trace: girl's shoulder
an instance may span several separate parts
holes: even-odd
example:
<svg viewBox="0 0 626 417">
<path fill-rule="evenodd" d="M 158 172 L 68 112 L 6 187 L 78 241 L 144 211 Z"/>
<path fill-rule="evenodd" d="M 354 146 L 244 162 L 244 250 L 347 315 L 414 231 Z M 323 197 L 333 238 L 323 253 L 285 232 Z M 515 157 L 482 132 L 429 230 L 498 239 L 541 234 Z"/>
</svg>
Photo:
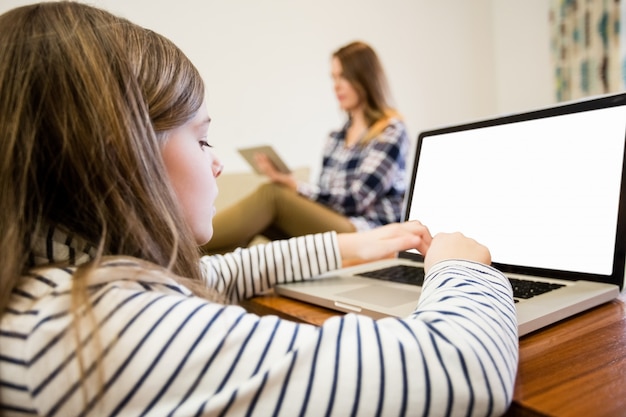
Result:
<svg viewBox="0 0 626 417">
<path fill-rule="evenodd" d="M 16 290 L 29 294 L 34 299 L 44 297 L 51 294 L 59 294 L 71 290 L 77 279 L 83 280 L 84 285 L 93 290 L 107 286 L 113 285 L 119 288 L 134 288 L 144 290 L 149 290 L 153 288 L 186 295 L 191 294 L 187 288 L 179 284 L 172 274 L 164 268 L 152 263 L 137 258 L 126 256 L 109 256 L 103 258 L 97 265 L 85 264 L 79 266 L 49 265 L 38 266 L 31 269 L 23 276 Z"/>
</svg>

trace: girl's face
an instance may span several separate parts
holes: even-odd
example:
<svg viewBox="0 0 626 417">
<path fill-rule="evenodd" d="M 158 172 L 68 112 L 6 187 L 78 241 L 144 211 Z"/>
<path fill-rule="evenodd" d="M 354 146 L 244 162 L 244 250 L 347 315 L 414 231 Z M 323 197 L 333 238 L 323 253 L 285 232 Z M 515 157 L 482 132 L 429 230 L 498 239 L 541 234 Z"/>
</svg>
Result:
<svg viewBox="0 0 626 417">
<path fill-rule="evenodd" d="M 215 213 L 215 200 L 218 194 L 216 179 L 222 171 L 222 166 L 218 159 L 213 154 L 207 141 L 207 133 L 210 121 L 205 103 L 194 117 L 184 125 L 173 130 L 168 134 L 166 142 L 162 148 L 162 155 L 170 181 L 178 198 L 184 214 L 198 244 L 203 244 L 209 241 L 213 234 L 212 220 Z"/>
<path fill-rule="evenodd" d="M 359 95 L 352 85 L 343 75 L 343 69 L 341 63 L 338 58 L 333 57 L 331 63 L 331 75 L 333 80 L 335 93 L 341 109 L 347 112 L 351 112 L 360 108 L 361 102 Z"/>
</svg>

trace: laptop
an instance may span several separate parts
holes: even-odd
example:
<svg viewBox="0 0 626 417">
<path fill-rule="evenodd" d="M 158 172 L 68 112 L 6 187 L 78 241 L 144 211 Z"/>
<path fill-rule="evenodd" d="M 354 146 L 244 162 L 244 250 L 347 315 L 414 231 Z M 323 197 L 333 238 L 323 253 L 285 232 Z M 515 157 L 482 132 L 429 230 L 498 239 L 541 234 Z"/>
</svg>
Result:
<svg viewBox="0 0 626 417">
<path fill-rule="evenodd" d="M 626 183 L 625 178 L 626 92 L 565 103 L 536 110 L 425 131 L 418 135 L 410 185 L 403 208 L 405 221 L 420 220 L 432 233 L 460 231 L 487 246 L 491 252 L 493 265 L 511 279 L 521 336 L 616 298 L 623 287 L 626 250 Z M 421 290 L 423 257 L 416 250 L 407 250 L 395 258 L 366 263 L 333 271 L 316 280 L 278 285 L 274 288 L 278 294 L 344 312 L 356 312 L 378 318 L 389 316 L 407 316 L 415 309 Z M 386 275 L 397 270 L 405 272 L 396 277 Z"/>
</svg>

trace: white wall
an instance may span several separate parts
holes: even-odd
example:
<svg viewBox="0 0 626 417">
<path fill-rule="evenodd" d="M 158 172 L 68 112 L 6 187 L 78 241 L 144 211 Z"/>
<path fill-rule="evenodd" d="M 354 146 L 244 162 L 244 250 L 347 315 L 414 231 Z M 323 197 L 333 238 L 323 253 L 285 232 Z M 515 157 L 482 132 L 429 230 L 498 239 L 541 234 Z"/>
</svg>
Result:
<svg viewBox="0 0 626 417">
<path fill-rule="evenodd" d="M 550 31 L 548 17 L 550 1 L 546 0 L 493 0 L 493 47 L 496 78 L 495 82 L 496 94 L 495 110 L 499 113 L 521 111 L 552 104 L 556 101 L 552 76 L 550 49 Z"/>
<path fill-rule="evenodd" d="M 207 84 L 209 111 L 213 120 L 209 138 L 228 171 L 248 171 L 247 165 L 236 152 L 237 147 L 265 143 L 273 144 L 291 166 L 312 166 L 314 176 L 319 165 L 321 146 L 328 132 L 340 126 L 344 119 L 333 96 L 329 73 L 329 54 L 345 43 L 357 39 L 370 43 L 378 52 L 388 75 L 397 107 L 404 114 L 412 138 L 425 129 L 548 104 L 552 101 L 548 47 L 548 2 L 544 0 L 387 0 L 319 0 L 312 2 L 285 0 L 131 0 L 94 0 L 90 2 L 164 34 L 178 44 L 197 65 Z M 31 2 L 26 0 L 1 0 L 0 12 Z"/>
</svg>

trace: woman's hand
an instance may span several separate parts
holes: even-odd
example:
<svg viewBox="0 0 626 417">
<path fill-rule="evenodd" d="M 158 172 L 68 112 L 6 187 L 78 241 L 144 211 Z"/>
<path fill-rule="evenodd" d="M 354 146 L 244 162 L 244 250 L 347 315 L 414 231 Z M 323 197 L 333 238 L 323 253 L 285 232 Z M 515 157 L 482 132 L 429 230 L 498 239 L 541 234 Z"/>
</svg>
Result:
<svg viewBox="0 0 626 417">
<path fill-rule="evenodd" d="M 343 259 L 357 259 L 365 261 L 380 259 L 389 257 L 397 254 L 397 252 L 409 249 L 417 249 L 420 253 L 425 254 L 430 246 L 432 238 L 427 228 L 418 221 L 410 221 L 403 223 L 395 223 L 380 227 L 367 231 L 351 233 L 344 233 L 338 234 L 339 249 Z"/>
<path fill-rule="evenodd" d="M 259 171 L 260 171 L 269 178 L 272 182 L 281 184 L 295 190 L 297 189 L 297 182 L 292 174 L 286 174 L 278 171 L 266 154 L 262 153 L 258 153 L 254 155 L 254 160 Z"/>
<path fill-rule="evenodd" d="M 467 237 L 458 232 L 455 233 L 438 233 L 432 240 L 425 257 L 424 268 L 427 274 L 432 266 L 438 262 L 450 259 L 460 259 L 473 261 L 489 265 L 491 264 L 491 256 L 488 248 L 477 242 L 473 239 Z"/>
</svg>

